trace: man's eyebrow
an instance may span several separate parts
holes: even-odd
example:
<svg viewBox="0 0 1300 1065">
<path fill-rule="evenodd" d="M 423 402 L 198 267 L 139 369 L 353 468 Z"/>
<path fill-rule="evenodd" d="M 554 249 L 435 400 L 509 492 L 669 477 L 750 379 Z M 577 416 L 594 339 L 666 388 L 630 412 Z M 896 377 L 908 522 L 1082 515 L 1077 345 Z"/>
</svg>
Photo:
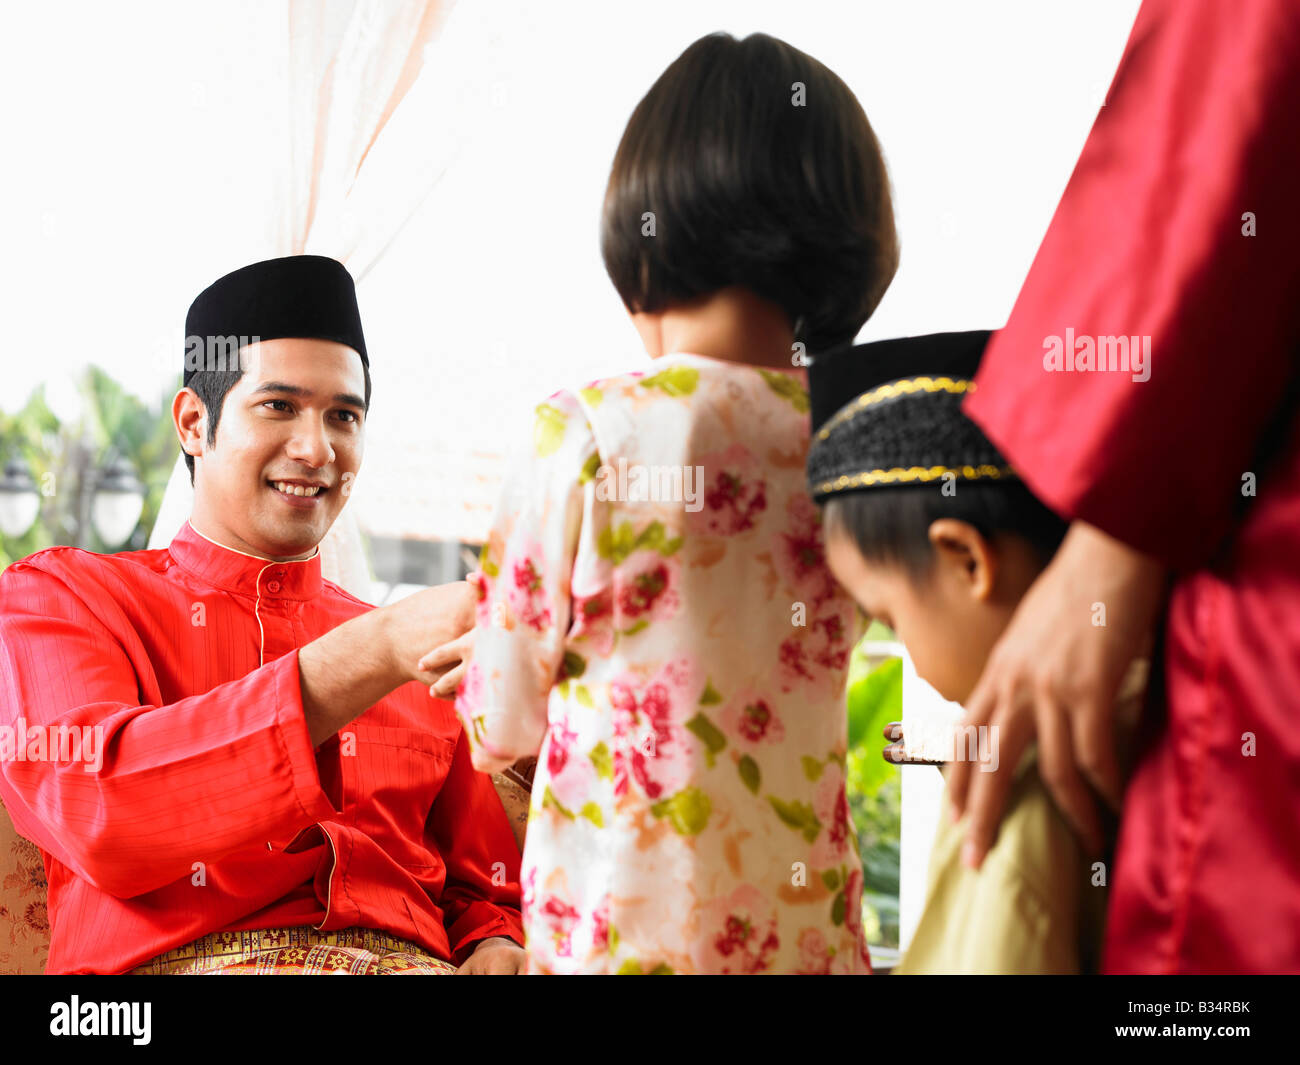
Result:
<svg viewBox="0 0 1300 1065">
<path fill-rule="evenodd" d="M 315 394 L 312 390 L 288 383 L 271 381 L 259 385 L 251 394 L 256 395 L 269 393 L 291 395 L 300 397 L 311 398 Z M 351 393 L 336 393 L 333 398 L 335 402 L 365 410 L 365 401 L 360 397 Z"/>
</svg>

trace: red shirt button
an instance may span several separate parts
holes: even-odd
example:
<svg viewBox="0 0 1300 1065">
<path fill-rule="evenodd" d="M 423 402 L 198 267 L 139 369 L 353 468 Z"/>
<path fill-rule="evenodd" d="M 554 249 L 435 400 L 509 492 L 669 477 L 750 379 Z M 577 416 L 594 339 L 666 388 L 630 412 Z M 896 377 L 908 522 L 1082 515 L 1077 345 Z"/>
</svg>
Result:
<svg viewBox="0 0 1300 1065">
<path fill-rule="evenodd" d="M 272 593 L 278 593 L 281 589 L 281 583 L 273 580 L 268 583 L 267 588 Z"/>
</svg>

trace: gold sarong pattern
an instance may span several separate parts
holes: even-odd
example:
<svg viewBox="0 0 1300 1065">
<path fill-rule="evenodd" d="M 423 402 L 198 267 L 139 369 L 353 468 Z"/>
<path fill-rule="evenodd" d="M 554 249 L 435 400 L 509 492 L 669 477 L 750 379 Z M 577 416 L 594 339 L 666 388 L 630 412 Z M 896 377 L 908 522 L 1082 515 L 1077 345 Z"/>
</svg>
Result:
<svg viewBox="0 0 1300 1065">
<path fill-rule="evenodd" d="M 159 956 L 129 971 L 132 975 L 185 974 L 240 975 L 276 974 L 301 975 L 441 975 L 455 973 L 456 965 L 433 956 L 417 944 L 375 929 L 356 927 L 324 932 L 309 926 L 212 933 Z"/>
</svg>

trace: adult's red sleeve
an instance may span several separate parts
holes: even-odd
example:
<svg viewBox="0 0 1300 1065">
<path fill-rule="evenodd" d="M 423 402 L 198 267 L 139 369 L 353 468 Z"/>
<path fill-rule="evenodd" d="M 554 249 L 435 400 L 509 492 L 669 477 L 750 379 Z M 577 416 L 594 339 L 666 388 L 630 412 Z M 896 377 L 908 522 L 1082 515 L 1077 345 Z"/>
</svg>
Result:
<svg viewBox="0 0 1300 1065">
<path fill-rule="evenodd" d="M 71 761 L 0 759 L 0 793 L 17 830 L 94 886 L 118 898 L 135 897 L 192 874 L 194 861 L 212 862 L 240 848 L 288 838 L 309 824 L 338 815 L 321 788 L 301 701 L 297 654 L 289 654 L 234 681 L 168 705 L 140 705 L 142 683 L 117 637 L 66 582 L 30 561 L 11 565 L 0 578 L 0 727 L 26 732 L 64 726 L 97 736 L 96 757 Z"/>
<path fill-rule="evenodd" d="M 524 945 L 520 905 L 520 854 L 503 807 L 489 776 L 474 769 L 465 735 L 461 729 L 449 773 L 430 813 L 427 829 L 432 844 L 443 859 L 447 872 L 443 895 L 440 901 L 453 960 L 461 965 L 481 939 L 502 936 Z"/>
<path fill-rule="evenodd" d="M 1300 7 L 1292 0 L 1148 0 L 1139 12 L 1117 74 L 1005 329 L 994 335 L 965 408 L 1044 502 L 1068 519 L 1082 519 L 1179 569 L 1203 565 L 1225 538 L 1243 501 L 1244 474 L 1264 475 L 1258 450 L 1271 422 L 1284 413 L 1284 391 L 1295 378 L 1300 321 L 1300 211 L 1295 202 L 1300 163 Z M 1050 337 L 1066 338 L 1067 328 L 1077 337 L 1151 337 L 1150 379 L 1115 371 L 1049 371 L 1044 361 Z"/>
</svg>

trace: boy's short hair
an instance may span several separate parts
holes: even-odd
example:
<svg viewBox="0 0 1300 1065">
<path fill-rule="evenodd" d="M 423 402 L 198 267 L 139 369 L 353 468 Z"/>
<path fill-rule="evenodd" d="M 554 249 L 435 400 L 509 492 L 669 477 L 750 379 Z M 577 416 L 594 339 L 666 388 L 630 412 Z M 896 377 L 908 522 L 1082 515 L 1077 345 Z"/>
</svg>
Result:
<svg viewBox="0 0 1300 1065">
<path fill-rule="evenodd" d="M 607 271 L 628 311 L 654 313 L 729 286 L 740 286 L 782 307 L 802 327 L 796 338 L 815 351 L 851 341 L 878 304 L 898 267 L 898 249 L 888 177 L 877 140 L 858 100 L 838 76 L 814 58 L 771 36 L 756 33 L 740 40 L 722 32 L 696 40 L 667 68 L 636 107 L 623 134 L 612 165 L 602 216 L 601 247 Z"/>
<path fill-rule="evenodd" d="M 827 535 L 847 534 L 867 561 L 903 567 L 913 577 L 922 578 L 931 570 L 935 555 L 927 533 L 932 522 L 949 517 L 972 525 L 986 540 L 993 541 L 1008 533 L 1026 540 L 1044 567 L 1057 551 L 1068 524 L 1039 501 L 1020 480 L 1007 480 L 963 484 L 951 495 L 944 495 L 939 484 L 931 484 L 924 490 L 914 486 L 885 488 L 869 492 L 852 492 L 830 498 L 825 505 L 824 522 Z"/>
<path fill-rule="evenodd" d="M 1010 533 L 1026 540 L 1045 565 L 1058 548 L 1068 524 L 1037 499 L 975 423 L 961 411 L 962 400 L 975 388 L 974 379 L 989 331 L 939 334 L 863 345 L 818 357 L 809 373 L 813 428 L 808 464 L 810 492 L 824 506 L 827 531 L 848 533 L 866 560 L 904 565 L 914 577 L 929 572 L 934 556 L 928 529 L 935 520 L 949 517 L 973 525 L 989 541 Z"/>
</svg>

